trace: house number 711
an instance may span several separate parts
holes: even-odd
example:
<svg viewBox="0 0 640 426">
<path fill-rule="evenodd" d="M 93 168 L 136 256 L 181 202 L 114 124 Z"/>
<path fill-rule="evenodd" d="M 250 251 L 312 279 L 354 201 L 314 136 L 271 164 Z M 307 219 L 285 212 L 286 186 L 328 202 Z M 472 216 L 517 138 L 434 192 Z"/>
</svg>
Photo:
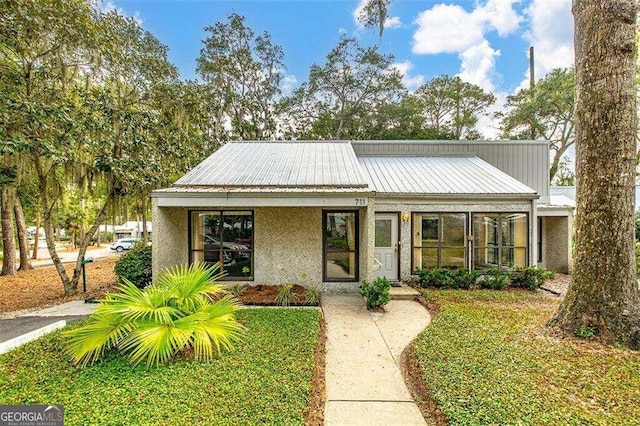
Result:
<svg viewBox="0 0 640 426">
<path fill-rule="evenodd" d="M 366 204 L 366 199 L 364 198 L 356 198 L 355 201 L 355 205 L 358 206 L 365 206 Z"/>
</svg>

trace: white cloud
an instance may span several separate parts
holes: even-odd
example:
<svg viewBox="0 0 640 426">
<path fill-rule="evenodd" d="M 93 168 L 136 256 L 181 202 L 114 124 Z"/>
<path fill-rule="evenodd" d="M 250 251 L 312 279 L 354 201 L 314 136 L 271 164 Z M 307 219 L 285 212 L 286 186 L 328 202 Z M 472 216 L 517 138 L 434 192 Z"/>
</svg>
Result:
<svg viewBox="0 0 640 426">
<path fill-rule="evenodd" d="M 530 4 L 525 11 L 531 28 L 524 34 L 524 38 L 534 47 L 535 71 L 536 79 L 540 79 L 553 69 L 561 67 L 571 67 L 574 63 L 574 56 L 573 37 L 574 31 L 571 10 L 571 0 L 556 0 L 552 1 L 542 0 L 532 0 Z M 529 70 L 521 86 L 528 87 L 528 80 Z"/>
<path fill-rule="evenodd" d="M 397 16 L 393 16 L 395 17 L 386 18 L 384 24 L 384 28 L 388 28 L 391 29 L 395 28 L 399 28 L 403 26 L 401 19 Z"/>
<path fill-rule="evenodd" d="M 420 54 L 458 53 L 481 41 L 483 37 L 482 25 L 478 25 L 477 20 L 473 18 L 472 14 L 465 11 L 461 6 L 439 4 L 420 13 L 416 21 L 418 28 L 413 37 L 413 53 Z"/>
<path fill-rule="evenodd" d="M 520 0 L 489 0 L 484 4 L 477 4 L 475 9 L 469 12 L 457 5 L 438 4 L 420 13 L 415 22 L 419 26 L 413 37 L 413 53 L 420 54 L 459 53 L 482 42 L 487 32 L 496 31 L 500 37 L 505 37 L 517 30 L 522 19 L 513 8 L 513 4 Z"/>
<path fill-rule="evenodd" d="M 297 78 L 294 75 L 290 74 L 286 74 L 283 78 L 281 84 L 282 95 L 284 96 L 288 96 L 292 93 L 295 88 L 295 87 L 298 82 Z"/>
<path fill-rule="evenodd" d="M 338 30 L 338 34 L 343 35 L 343 34 L 347 34 L 348 30 L 343 27 L 340 27 Z"/>
<path fill-rule="evenodd" d="M 458 75 L 463 80 L 477 85 L 487 91 L 493 92 L 495 88 L 492 82 L 492 78 L 494 73 L 495 59 L 500 55 L 500 51 L 492 48 L 486 39 L 478 44 L 469 48 L 460 54 L 461 62 L 461 70 Z"/>
<path fill-rule="evenodd" d="M 402 81 L 405 87 L 410 91 L 414 91 L 423 84 L 425 79 L 422 74 L 417 74 L 410 77 L 409 72 L 415 67 L 410 61 L 406 60 L 407 61 L 392 64 L 391 67 L 397 70 L 402 76 Z"/>
</svg>

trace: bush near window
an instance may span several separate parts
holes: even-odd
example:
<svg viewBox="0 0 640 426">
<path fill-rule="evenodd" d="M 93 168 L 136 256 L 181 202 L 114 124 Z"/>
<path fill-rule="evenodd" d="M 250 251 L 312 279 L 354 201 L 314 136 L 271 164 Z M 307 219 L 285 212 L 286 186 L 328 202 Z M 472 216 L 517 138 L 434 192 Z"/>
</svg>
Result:
<svg viewBox="0 0 640 426">
<path fill-rule="evenodd" d="M 117 276 L 120 283 L 125 279 L 131 282 L 137 287 L 141 289 L 152 283 L 152 250 L 151 246 L 138 243 L 127 252 L 120 257 L 115 266 L 114 271 Z"/>
<path fill-rule="evenodd" d="M 547 279 L 551 279 L 555 276 L 555 272 L 545 269 L 531 266 L 526 268 L 520 267 L 511 272 L 510 277 L 512 287 L 524 288 L 530 290 L 534 290 L 542 286 Z"/>
<path fill-rule="evenodd" d="M 371 285 L 367 281 L 363 281 L 360 286 L 361 294 L 366 299 L 366 305 L 369 310 L 382 307 L 388 303 L 390 299 L 390 284 L 386 277 L 378 277 Z"/>
<path fill-rule="evenodd" d="M 506 272 L 498 268 L 492 268 L 487 270 L 485 276 L 484 274 L 478 282 L 481 288 L 485 289 L 498 290 L 502 290 L 506 288 L 509 284 L 509 277 Z"/>
<path fill-rule="evenodd" d="M 419 283 L 422 288 L 426 288 L 430 287 L 437 288 L 441 288 L 468 289 L 474 287 L 480 275 L 477 271 L 470 271 L 463 269 L 456 270 L 442 269 L 418 269 L 417 271 Z"/>
<path fill-rule="evenodd" d="M 554 277 L 554 272 L 543 268 L 533 267 L 519 267 L 512 271 L 508 271 L 498 268 L 494 268 L 488 269 L 483 275 L 476 271 L 470 271 L 463 269 L 458 270 L 440 269 L 419 269 L 415 272 L 418 276 L 418 280 L 422 288 L 436 288 L 469 289 L 477 287 L 485 289 L 502 290 L 510 286 L 530 290 L 534 290 L 543 285 L 546 280 Z"/>
</svg>

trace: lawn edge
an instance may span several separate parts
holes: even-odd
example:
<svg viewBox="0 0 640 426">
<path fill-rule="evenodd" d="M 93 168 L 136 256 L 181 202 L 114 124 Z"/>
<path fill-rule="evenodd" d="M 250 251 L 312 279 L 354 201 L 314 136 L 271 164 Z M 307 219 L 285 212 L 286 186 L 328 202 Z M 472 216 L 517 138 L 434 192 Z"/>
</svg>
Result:
<svg viewBox="0 0 640 426">
<path fill-rule="evenodd" d="M 318 343 L 315 350 L 314 357 L 315 368 L 312 378 L 312 384 L 311 397 L 308 405 L 304 412 L 304 424 L 308 426 L 320 426 L 324 424 L 324 412 L 326 400 L 326 344 L 327 336 L 326 324 L 322 311 L 319 320 L 319 326 Z"/>
</svg>

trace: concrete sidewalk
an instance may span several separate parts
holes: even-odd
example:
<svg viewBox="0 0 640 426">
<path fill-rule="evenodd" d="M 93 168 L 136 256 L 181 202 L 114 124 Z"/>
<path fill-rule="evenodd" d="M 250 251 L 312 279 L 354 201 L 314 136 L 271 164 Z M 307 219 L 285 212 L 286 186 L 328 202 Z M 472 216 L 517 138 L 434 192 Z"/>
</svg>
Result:
<svg viewBox="0 0 640 426">
<path fill-rule="evenodd" d="M 0 353 L 6 352 L 64 326 L 71 322 L 77 321 L 93 313 L 98 305 L 86 303 L 82 300 L 78 300 L 24 314 L 10 318 L 0 319 Z"/>
<path fill-rule="evenodd" d="M 325 425 L 425 425 L 426 422 L 405 386 L 399 365 L 400 355 L 404 349 L 430 322 L 430 314 L 417 302 L 406 300 L 392 300 L 386 307 L 386 312 L 380 317 L 367 311 L 361 296 L 354 294 L 324 294 L 321 302 L 327 326 L 326 387 Z"/>
</svg>

